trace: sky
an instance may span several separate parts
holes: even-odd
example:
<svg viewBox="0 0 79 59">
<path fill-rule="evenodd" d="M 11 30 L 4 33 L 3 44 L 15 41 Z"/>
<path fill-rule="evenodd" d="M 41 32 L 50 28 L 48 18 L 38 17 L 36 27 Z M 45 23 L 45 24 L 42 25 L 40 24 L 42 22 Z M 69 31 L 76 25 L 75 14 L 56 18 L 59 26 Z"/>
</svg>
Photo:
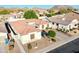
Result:
<svg viewBox="0 0 79 59">
<path fill-rule="evenodd" d="M 27 8 L 25 7 L 30 8 L 31 8 L 35 7 L 48 9 L 49 8 L 53 7 L 55 5 L 0 5 L 0 7 L 11 8 Z M 70 5 L 73 7 L 79 9 L 79 5 Z"/>
</svg>

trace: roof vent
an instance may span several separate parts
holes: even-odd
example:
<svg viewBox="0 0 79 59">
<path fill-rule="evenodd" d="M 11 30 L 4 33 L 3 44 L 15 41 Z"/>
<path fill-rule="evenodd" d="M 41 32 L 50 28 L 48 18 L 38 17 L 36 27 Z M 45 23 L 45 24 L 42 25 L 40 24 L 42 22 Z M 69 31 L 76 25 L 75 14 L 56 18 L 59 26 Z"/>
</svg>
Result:
<svg viewBox="0 0 79 59">
<path fill-rule="evenodd" d="M 63 22 L 65 19 L 66 18 L 62 18 Z"/>
</svg>

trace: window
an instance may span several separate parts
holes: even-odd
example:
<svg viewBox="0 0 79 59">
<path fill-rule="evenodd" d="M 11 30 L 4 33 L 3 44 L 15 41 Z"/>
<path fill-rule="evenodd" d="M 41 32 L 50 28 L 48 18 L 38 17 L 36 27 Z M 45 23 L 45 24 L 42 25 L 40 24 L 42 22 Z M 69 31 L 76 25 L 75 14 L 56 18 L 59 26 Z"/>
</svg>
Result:
<svg viewBox="0 0 79 59">
<path fill-rule="evenodd" d="M 31 34 L 30 37 L 32 39 L 34 39 L 35 35 L 33 34 Z"/>
<path fill-rule="evenodd" d="M 60 24 L 57 23 L 56 25 L 58 26 Z"/>
<path fill-rule="evenodd" d="M 77 24 L 74 25 L 77 26 Z"/>
<path fill-rule="evenodd" d="M 54 25 L 54 22 L 51 23 Z"/>
<path fill-rule="evenodd" d="M 35 28 L 38 28 L 38 26 L 35 26 Z"/>
</svg>

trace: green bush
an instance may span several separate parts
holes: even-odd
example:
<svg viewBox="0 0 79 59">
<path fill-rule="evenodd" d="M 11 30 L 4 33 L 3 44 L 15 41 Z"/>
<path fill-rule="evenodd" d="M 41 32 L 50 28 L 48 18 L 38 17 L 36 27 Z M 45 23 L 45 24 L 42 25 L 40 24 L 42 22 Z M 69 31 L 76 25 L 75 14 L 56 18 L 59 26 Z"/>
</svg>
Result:
<svg viewBox="0 0 79 59">
<path fill-rule="evenodd" d="M 29 10 L 24 13 L 24 18 L 29 19 L 38 19 L 38 16 L 36 14 L 33 10 Z"/>
<path fill-rule="evenodd" d="M 50 28 L 46 27 L 47 30 Z"/>
<path fill-rule="evenodd" d="M 57 14 L 55 13 L 50 14 L 53 16 L 54 16 Z"/>
<path fill-rule="evenodd" d="M 30 43 L 28 44 L 27 45 L 28 49 L 32 49 L 32 45 Z"/>
<path fill-rule="evenodd" d="M 70 29 L 71 32 L 73 29 Z"/>
<path fill-rule="evenodd" d="M 47 31 L 49 29 L 52 29 L 52 27 L 46 27 Z"/>
<path fill-rule="evenodd" d="M 56 36 L 56 32 L 55 32 L 51 30 L 49 30 L 48 33 L 49 37 L 55 37 Z"/>
</svg>

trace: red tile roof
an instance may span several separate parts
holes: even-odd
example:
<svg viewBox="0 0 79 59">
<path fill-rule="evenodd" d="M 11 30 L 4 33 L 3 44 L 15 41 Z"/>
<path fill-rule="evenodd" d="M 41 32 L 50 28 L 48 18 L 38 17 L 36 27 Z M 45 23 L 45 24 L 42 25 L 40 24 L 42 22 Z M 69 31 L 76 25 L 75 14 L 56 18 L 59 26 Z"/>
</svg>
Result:
<svg viewBox="0 0 79 59">
<path fill-rule="evenodd" d="M 25 35 L 32 32 L 37 32 L 42 31 L 38 29 L 33 26 L 27 24 L 26 22 L 30 22 L 28 23 L 33 22 L 34 22 L 40 25 L 47 24 L 48 24 L 48 22 L 37 19 L 31 19 L 33 20 L 29 19 L 25 19 L 27 20 L 20 20 L 12 22 L 10 22 L 11 25 L 16 32 L 22 35 Z M 2 24 L 0 24 L 0 32 L 6 32 L 5 26 L 2 22 Z"/>
<path fill-rule="evenodd" d="M 16 21 L 11 23 L 10 23 L 14 30 L 15 30 L 22 35 L 25 35 L 32 32 L 39 32 L 41 30 L 34 28 L 36 27 L 31 26 L 25 23 L 27 22 L 23 21 Z"/>
</svg>

